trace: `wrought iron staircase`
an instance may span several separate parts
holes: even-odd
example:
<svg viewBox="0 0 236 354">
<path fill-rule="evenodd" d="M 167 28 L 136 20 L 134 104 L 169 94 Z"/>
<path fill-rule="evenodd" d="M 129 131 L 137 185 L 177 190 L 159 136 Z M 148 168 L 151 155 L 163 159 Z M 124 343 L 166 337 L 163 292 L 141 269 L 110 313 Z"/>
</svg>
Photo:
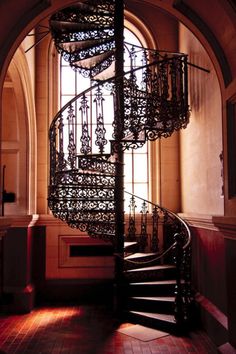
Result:
<svg viewBox="0 0 236 354">
<path fill-rule="evenodd" d="M 168 137 L 176 130 L 186 127 L 189 117 L 187 82 L 187 57 L 183 54 L 162 52 L 136 47 L 128 43 L 123 43 L 123 30 L 121 25 L 123 16 L 123 5 L 121 0 L 89 0 L 82 1 L 53 15 L 50 19 L 50 29 L 58 51 L 71 66 L 83 75 L 91 78 L 91 87 L 70 100 L 57 114 L 52 121 L 49 132 L 50 146 L 50 175 L 48 197 L 49 206 L 54 216 L 62 220 L 72 227 L 85 231 L 92 237 L 97 237 L 112 243 L 117 261 L 116 275 L 119 288 L 119 294 L 124 312 L 136 320 L 143 320 L 150 325 L 157 325 L 163 328 L 167 324 L 174 328 L 187 322 L 191 300 L 190 277 L 190 233 L 186 224 L 175 214 L 144 199 L 137 224 L 134 196 L 131 196 L 129 217 L 125 228 L 123 182 L 123 155 L 125 150 L 138 148 L 147 142 L 162 137 Z M 124 74 L 122 51 L 118 48 L 126 48 L 130 59 L 130 70 Z M 105 102 L 112 100 L 113 111 L 105 110 Z M 136 64 L 137 55 L 142 58 L 141 65 Z M 141 231 L 137 235 L 138 224 Z"/>
<path fill-rule="evenodd" d="M 174 332 L 185 329 L 187 324 L 189 325 L 190 315 L 192 311 L 193 299 L 191 287 L 191 265 L 190 248 L 191 236 L 188 227 L 183 220 L 173 213 L 166 209 L 142 199 L 142 207 L 139 215 L 136 212 L 136 204 L 137 196 L 131 195 L 130 203 L 129 220 L 127 227 L 127 238 L 130 242 L 127 246 L 124 259 L 124 276 L 121 288 L 121 296 L 123 300 L 123 306 L 126 315 L 131 321 L 138 322 L 167 331 L 173 331 Z M 136 220 L 138 215 L 140 220 Z"/>
</svg>

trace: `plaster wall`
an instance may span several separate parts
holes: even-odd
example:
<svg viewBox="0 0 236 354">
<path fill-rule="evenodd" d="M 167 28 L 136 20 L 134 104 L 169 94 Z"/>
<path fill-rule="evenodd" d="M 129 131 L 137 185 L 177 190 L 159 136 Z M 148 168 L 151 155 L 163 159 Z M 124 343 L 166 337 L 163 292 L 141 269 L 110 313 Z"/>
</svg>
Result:
<svg viewBox="0 0 236 354">
<path fill-rule="evenodd" d="M 45 279 L 114 279 L 114 258 L 112 254 L 107 256 L 99 255 L 99 247 L 96 256 L 90 256 L 86 255 L 74 257 L 70 255 L 70 246 L 77 246 L 81 247 L 86 246 L 101 246 L 106 247 L 107 243 L 101 240 L 90 238 L 87 234 L 76 229 L 71 228 L 59 220 L 56 219 L 52 216 L 42 216 L 41 214 L 38 225 L 46 225 L 46 260 Z"/>
<path fill-rule="evenodd" d="M 47 192 L 48 160 L 48 148 L 49 142 L 48 138 L 49 120 L 49 110 L 49 60 L 48 55 L 49 45 L 48 38 L 41 43 L 37 46 L 36 51 L 36 105 L 37 127 L 37 139 L 38 143 L 37 148 L 37 168 L 38 172 L 37 177 L 37 212 L 41 214 L 47 213 Z M 50 53 L 50 58 L 52 57 L 52 53 Z"/>
<path fill-rule="evenodd" d="M 212 64 L 204 48 L 196 38 L 184 25 L 180 25 L 179 34 L 180 51 L 189 55 L 189 61 L 192 63 L 208 69 L 210 73 L 205 72 L 190 66 L 189 67 L 189 102 L 191 110 L 190 122 L 186 129 L 182 131 L 180 136 L 181 184 L 181 194 L 182 211 L 186 213 L 215 214 L 223 214 L 224 210 L 223 205 L 224 200 L 222 193 L 223 180 L 222 175 L 222 164 L 220 157 L 222 150 L 222 105 L 219 85 L 216 73 Z"/>
<path fill-rule="evenodd" d="M 27 179 L 26 175 L 27 171 L 26 155 L 27 157 L 26 130 L 26 123 L 25 116 L 26 118 L 25 102 L 22 90 L 21 84 L 17 75 L 13 75 L 13 80 L 9 77 L 6 79 L 3 91 L 3 110 L 2 133 L 2 152 L 1 157 L 2 166 L 5 166 L 5 177 L 4 188 L 6 192 L 10 192 L 15 194 L 15 201 L 11 203 L 5 203 L 4 208 L 4 215 L 15 214 L 25 214 L 27 210 Z"/>
<path fill-rule="evenodd" d="M 34 48 L 35 40 L 35 31 L 33 30 L 25 37 L 26 38 L 22 41 L 21 46 L 25 54 L 25 58 L 27 62 L 30 75 L 29 76 L 30 84 L 32 88 L 32 91 L 34 94 L 35 90 L 35 46 Z"/>
</svg>

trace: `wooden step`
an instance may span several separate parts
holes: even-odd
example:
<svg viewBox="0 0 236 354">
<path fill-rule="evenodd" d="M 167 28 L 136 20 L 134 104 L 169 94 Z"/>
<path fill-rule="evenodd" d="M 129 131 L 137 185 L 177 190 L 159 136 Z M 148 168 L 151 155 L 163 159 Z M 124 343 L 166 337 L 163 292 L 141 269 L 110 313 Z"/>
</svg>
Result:
<svg viewBox="0 0 236 354">
<path fill-rule="evenodd" d="M 126 307 L 130 310 L 147 311 L 154 311 L 159 313 L 160 314 L 174 314 L 175 299 L 176 298 L 172 296 L 164 297 L 166 296 L 160 297 L 155 297 L 157 296 L 150 297 L 146 297 L 134 296 L 136 297 L 131 297 L 127 299 Z"/>
<path fill-rule="evenodd" d="M 134 254 L 127 256 L 123 259 L 128 260 L 140 260 L 153 257 L 157 256 L 157 254 L 155 253 L 134 253 Z"/>
<path fill-rule="evenodd" d="M 125 271 L 128 273 L 128 272 L 132 273 L 137 272 L 158 270 L 175 269 L 175 266 L 173 265 L 166 264 L 162 265 L 158 265 L 146 267 L 140 268 L 129 270 Z"/>
<path fill-rule="evenodd" d="M 133 311 L 129 311 L 128 313 L 127 311 L 127 316 L 130 321 L 134 323 L 138 323 L 154 328 L 170 333 L 174 333 L 177 332 L 177 327 L 174 316 L 173 315 L 165 314 L 161 314 L 153 312 Z"/>
<path fill-rule="evenodd" d="M 145 253 L 135 252 L 137 253 L 133 253 L 124 257 L 124 268 L 128 270 L 129 269 L 140 268 L 151 264 L 149 263 L 150 261 L 152 265 L 156 264 L 159 262 L 158 255 L 157 253 Z M 157 258 L 157 260 L 154 259 Z"/>
<path fill-rule="evenodd" d="M 175 297 L 171 296 L 157 296 L 159 297 L 155 296 L 157 297 L 132 297 L 132 299 L 143 300 L 158 302 L 173 302 L 175 301 Z"/>
<path fill-rule="evenodd" d="M 110 66 L 106 68 L 102 71 L 93 76 L 92 80 L 96 81 L 100 81 L 107 80 L 109 78 L 111 78 L 115 76 L 115 61 L 113 61 Z"/>
<path fill-rule="evenodd" d="M 125 241 L 124 244 L 124 252 L 127 253 L 132 253 L 132 254 L 136 252 L 138 247 L 138 243 L 136 241 L 132 242 Z"/>
<path fill-rule="evenodd" d="M 109 29 L 111 32 L 113 29 L 110 23 L 105 23 L 101 25 L 100 24 L 100 28 L 97 23 L 82 23 L 69 21 L 57 20 L 51 19 L 50 22 L 50 27 L 55 31 L 59 31 L 63 32 L 67 31 L 67 33 L 70 32 L 82 32 L 87 31 L 98 30 L 98 29 L 102 31 L 104 28 L 106 31 L 106 33 L 109 33 Z"/>
<path fill-rule="evenodd" d="M 79 60 L 71 62 L 72 65 L 76 67 L 87 69 L 91 69 L 100 65 L 106 60 L 112 62 L 114 58 L 113 59 L 114 54 L 114 50 L 110 50 L 108 51 L 94 56 Z M 108 67 L 110 65 L 109 63 Z"/>
<path fill-rule="evenodd" d="M 79 10 L 79 11 L 84 13 L 87 14 L 91 13 L 92 15 L 95 10 L 96 13 L 103 14 L 113 15 L 113 12 L 111 13 L 107 11 L 109 10 L 104 7 L 99 7 L 97 3 L 95 1 L 91 1 L 91 0 L 87 2 L 82 2 L 80 1 L 75 4 L 70 6 L 71 9 L 75 9 L 75 12 Z"/>
<path fill-rule="evenodd" d="M 166 296 L 170 295 L 170 296 L 174 294 L 174 292 L 176 284 L 176 280 L 160 280 L 158 281 L 154 281 L 136 282 L 132 282 L 127 285 L 125 290 L 128 295 L 133 296 Z"/>
<path fill-rule="evenodd" d="M 124 271 L 124 275 L 128 280 L 133 282 L 137 281 L 144 282 L 142 281 L 160 280 L 164 280 L 173 279 L 174 276 L 176 271 L 176 267 L 173 265 L 164 264 L 166 265 L 158 265 L 147 267 L 131 269 Z"/>
<path fill-rule="evenodd" d="M 114 47 L 114 38 L 112 37 L 108 39 L 107 38 L 97 39 L 91 39 L 78 41 L 64 42 L 58 43 L 58 47 L 62 48 L 63 50 L 68 52 L 69 53 L 77 52 L 79 51 L 83 51 L 90 48 L 91 49 L 92 47 L 94 51 L 96 54 L 96 50 L 98 51 L 100 46 L 104 45 L 106 44 L 108 49 L 110 45 L 110 49 Z"/>
</svg>

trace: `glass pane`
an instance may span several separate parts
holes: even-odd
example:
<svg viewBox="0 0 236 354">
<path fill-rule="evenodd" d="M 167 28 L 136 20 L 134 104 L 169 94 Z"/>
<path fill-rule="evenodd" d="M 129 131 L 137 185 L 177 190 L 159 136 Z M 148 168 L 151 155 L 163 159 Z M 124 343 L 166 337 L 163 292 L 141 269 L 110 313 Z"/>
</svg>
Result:
<svg viewBox="0 0 236 354">
<path fill-rule="evenodd" d="M 61 78 L 61 93 L 64 94 L 75 94 L 75 72 L 69 67 L 62 67 Z"/>
<path fill-rule="evenodd" d="M 61 55 L 61 66 L 69 66 L 68 62 L 64 60 L 64 59 Z"/>
<path fill-rule="evenodd" d="M 125 183 L 129 183 L 128 182 L 132 183 L 132 154 L 130 154 L 126 153 L 124 156 L 124 165 L 125 163 L 124 167 Z"/>
<path fill-rule="evenodd" d="M 139 197 L 147 200 L 148 198 L 147 188 L 147 184 L 142 184 L 136 183 L 138 184 L 134 184 L 134 194 Z M 141 210 L 142 200 L 138 200 L 138 197 L 136 200 L 137 210 L 136 208 L 137 212 L 140 212 Z"/>
<path fill-rule="evenodd" d="M 148 143 L 145 144 L 140 148 L 138 150 L 139 155 L 141 153 L 147 154 L 148 147 Z"/>
<path fill-rule="evenodd" d="M 113 97 L 111 96 L 104 96 L 103 107 L 103 118 L 104 124 L 112 124 L 114 119 Z M 93 121 L 96 120 L 96 103 L 94 102 L 95 96 L 92 96 L 92 111 Z"/>
<path fill-rule="evenodd" d="M 90 80 L 89 78 L 85 78 L 81 75 L 77 73 L 76 76 L 77 74 L 77 83 L 76 87 L 77 93 L 78 94 L 82 92 L 88 88 L 90 87 Z"/>
<path fill-rule="evenodd" d="M 62 107 L 71 100 L 74 96 L 68 95 L 64 95 L 62 96 L 61 97 L 61 107 Z"/>
<path fill-rule="evenodd" d="M 129 212 L 129 207 L 131 195 L 127 193 L 124 193 L 124 208 L 127 213 Z M 132 183 L 125 183 L 124 187 L 125 191 L 130 192 L 128 193 L 132 193 Z"/>
<path fill-rule="evenodd" d="M 135 182 L 147 182 L 147 158 L 146 154 L 136 154 L 138 153 L 134 154 L 134 176 Z"/>
<path fill-rule="evenodd" d="M 112 125 L 105 125 L 106 133 L 106 138 L 109 142 L 110 145 L 110 140 L 112 140 L 113 129 Z"/>
</svg>

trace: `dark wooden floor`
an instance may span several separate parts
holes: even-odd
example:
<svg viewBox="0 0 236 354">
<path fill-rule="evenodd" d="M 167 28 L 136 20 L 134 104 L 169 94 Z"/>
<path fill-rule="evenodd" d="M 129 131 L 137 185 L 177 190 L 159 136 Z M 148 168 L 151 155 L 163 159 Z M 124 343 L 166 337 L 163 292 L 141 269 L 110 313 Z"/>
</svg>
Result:
<svg viewBox="0 0 236 354">
<path fill-rule="evenodd" d="M 65 306 L 45 306 L 37 308 L 28 314 L 18 315 L 6 315 L 0 314 L 0 353 L 15 353 L 26 354 L 53 353 L 82 354 L 137 354 L 194 353 L 205 354 L 218 353 L 204 332 L 200 331 L 191 332 L 187 337 L 178 337 L 170 335 L 157 339 L 145 342 L 120 333 L 116 330 L 121 326 L 125 326 L 125 323 L 120 323 L 109 310 L 105 310 L 102 306 Z"/>
</svg>

